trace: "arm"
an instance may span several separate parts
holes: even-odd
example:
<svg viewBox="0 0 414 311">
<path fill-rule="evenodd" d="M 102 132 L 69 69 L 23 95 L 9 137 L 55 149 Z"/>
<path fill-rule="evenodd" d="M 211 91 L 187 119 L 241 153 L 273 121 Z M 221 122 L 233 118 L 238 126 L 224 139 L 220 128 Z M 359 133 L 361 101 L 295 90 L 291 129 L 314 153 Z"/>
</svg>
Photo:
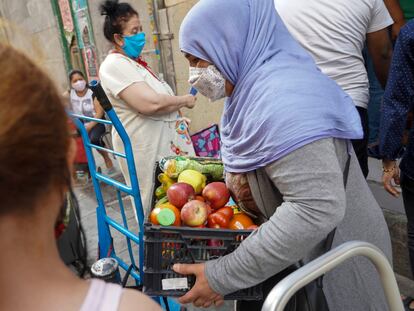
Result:
<svg viewBox="0 0 414 311">
<path fill-rule="evenodd" d="M 101 119 L 103 117 L 104 113 L 104 111 L 97 98 L 94 98 L 93 101 L 94 105 L 95 113 L 94 117 L 97 119 Z M 92 121 L 88 123 L 87 122 L 86 129 L 89 132 L 94 126 L 98 124 L 96 121 Z"/>
<path fill-rule="evenodd" d="M 146 82 L 135 82 L 119 93 L 119 97 L 140 113 L 147 115 L 156 115 L 168 113 L 176 111 L 184 107 L 189 108 L 193 108 L 195 104 L 196 99 L 193 95 L 174 96 L 156 93 Z"/>
<path fill-rule="evenodd" d="M 297 150 L 266 167 L 266 172 L 285 200 L 276 210 L 272 217 L 257 230 L 232 253 L 215 261 L 206 262 L 206 275 L 210 285 L 215 291 L 221 294 L 227 294 L 239 289 L 249 287 L 259 283 L 308 255 L 313 248 L 320 242 L 342 221 L 346 208 L 345 191 L 343 181 L 343 173 L 338 161 L 334 145 L 331 140 L 324 139 L 310 144 Z"/>
<path fill-rule="evenodd" d="M 69 91 L 67 90 L 62 94 L 62 98 L 64 106 L 67 109 L 71 109 L 70 96 Z"/>
<path fill-rule="evenodd" d="M 388 10 L 391 16 L 394 21 L 394 23 L 392 26 L 392 40 L 395 41 L 398 35 L 401 28 L 405 23 L 404 14 L 399 3 L 399 0 L 384 0 L 384 3 Z"/>
<path fill-rule="evenodd" d="M 367 34 L 367 45 L 368 51 L 373 61 L 374 67 L 375 72 L 377 77 L 383 88 L 385 88 L 386 83 L 392 54 L 392 45 L 389 38 L 388 31 L 385 27 L 384 29 Z"/>
<path fill-rule="evenodd" d="M 384 94 L 384 99 L 382 108 L 379 138 L 379 146 L 384 168 L 383 181 L 384 188 L 390 193 L 395 196 L 399 194 L 395 188 L 390 184 L 393 179 L 398 185 L 399 181 L 399 172 L 395 160 L 398 156 L 402 147 L 402 143 L 403 135 L 408 115 L 408 111 L 414 107 L 414 87 L 413 83 L 414 79 L 414 39 L 410 33 L 410 28 L 403 28 L 397 40 L 391 66 L 389 81 Z"/>
</svg>

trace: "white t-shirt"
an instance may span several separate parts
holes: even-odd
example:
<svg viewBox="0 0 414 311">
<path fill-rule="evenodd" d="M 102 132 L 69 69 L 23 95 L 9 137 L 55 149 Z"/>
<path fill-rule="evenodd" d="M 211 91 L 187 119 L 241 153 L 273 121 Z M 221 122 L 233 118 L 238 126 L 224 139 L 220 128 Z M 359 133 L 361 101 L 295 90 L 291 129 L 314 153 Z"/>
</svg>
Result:
<svg viewBox="0 0 414 311">
<path fill-rule="evenodd" d="M 124 89 L 137 82 L 145 82 L 156 92 L 160 94 L 175 95 L 167 83 L 156 78 L 146 69 L 135 61 L 119 53 L 114 53 L 108 55 L 101 65 L 99 74 L 103 88 L 113 106 L 131 141 L 144 211 L 147 216 L 151 208 L 150 204 L 154 182 L 154 174 L 155 162 L 166 156 L 185 155 L 194 156 L 194 150 L 186 122 L 175 112 L 159 116 L 150 116 L 142 115 L 118 96 Z M 112 134 L 114 149 L 119 152 L 124 152 L 124 144 L 114 128 Z M 130 185 L 130 177 L 127 164 L 122 158 L 118 157 L 119 164 L 126 181 Z"/>
<path fill-rule="evenodd" d="M 276 9 L 292 35 L 313 57 L 321 71 L 337 82 L 353 99 L 356 106 L 367 108 L 369 99 L 369 84 L 362 54 L 366 38 L 366 34 L 384 29 L 394 23 L 382 0 L 274 0 Z"/>
<path fill-rule="evenodd" d="M 92 90 L 88 89 L 85 95 L 81 97 L 77 95 L 75 90 L 71 89 L 70 92 L 70 98 L 71 108 L 74 113 L 79 115 L 83 115 L 89 117 L 94 117 L 96 112 L 95 113 L 95 109 L 93 99 L 93 94 Z"/>
</svg>

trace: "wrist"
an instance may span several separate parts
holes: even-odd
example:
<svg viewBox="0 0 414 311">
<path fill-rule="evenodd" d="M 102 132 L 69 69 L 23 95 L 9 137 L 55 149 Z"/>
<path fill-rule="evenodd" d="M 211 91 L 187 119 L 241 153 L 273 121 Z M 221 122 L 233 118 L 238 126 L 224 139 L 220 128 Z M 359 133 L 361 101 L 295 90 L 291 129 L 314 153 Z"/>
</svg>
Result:
<svg viewBox="0 0 414 311">
<path fill-rule="evenodd" d="M 402 18 L 396 18 L 394 21 L 394 22 L 393 26 L 398 25 L 404 25 L 406 22 L 404 18 L 405 17 L 400 17 Z"/>
<path fill-rule="evenodd" d="M 392 160 L 384 159 L 383 162 L 383 171 L 384 173 L 388 173 L 394 171 L 397 166 L 397 164 L 396 160 Z"/>
<path fill-rule="evenodd" d="M 187 98 L 189 97 L 185 95 L 183 96 L 182 97 L 182 104 L 180 108 L 187 108 L 190 102 L 189 98 Z"/>
</svg>

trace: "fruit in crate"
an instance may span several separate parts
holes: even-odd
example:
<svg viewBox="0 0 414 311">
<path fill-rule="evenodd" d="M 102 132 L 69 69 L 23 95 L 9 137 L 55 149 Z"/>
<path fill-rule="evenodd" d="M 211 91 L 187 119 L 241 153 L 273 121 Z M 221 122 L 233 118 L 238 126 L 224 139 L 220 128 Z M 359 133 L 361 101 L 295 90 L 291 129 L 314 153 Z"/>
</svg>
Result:
<svg viewBox="0 0 414 311">
<path fill-rule="evenodd" d="M 165 192 L 168 190 L 171 185 L 175 183 L 175 180 L 174 180 L 167 175 L 167 174 L 162 173 L 158 175 L 158 180 L 161 184 L 161 186 Z"/>
<path fill-rule="evenodd" d="M 206 185 L 202 192 L 202 196 L 204 197 L 206 201 L 213 209 L 217 209 L 222 207 L 226 205 L 230 198 L 230 193 L 226 186 L 224 182 L 213 182 L 207 185 Z"/>
<path fill-rule="evenodd" d="M 160 199 L 166 196 L 166 192 L 162 186 L 162 185 L 158 187 L 157 187 L 155 191 L 155 195 L 157 199 Z"/>
<path fill-rule="evenodd" d="M 168 203 L 168 199 L 167 196 L 165 196 L 163 197 L 156 202 L 155 207 L 157 207 L 162 204 L 167 203 Z"/>
<path fill-rule="evenodd" d="M 231 207 L 226 206 L 221 208 L 208 216 L 208 227 L 211 228 L 220 228 L 224 229 L 229 227 L 229 225 L 230 221 L 233 216 L 233 211 Z"/>
<path fill-rule="evenodd" d="M 229 229 L 238 230 L 248 229 L 248 228 L 253 226 L 255 225 L 250 217 L 244 213 L 238 213 L 240 214 L 235 214 L 231 219 L 229 223 Z"/>
<path fill-rule="evenodd" d="M 190 185 L 186 183 L 179 182 L 170 186 L 168 190 L 167 189 L 167 194 L 168 200 L 171 204 L 180 209 L 189 201 L 195 199 L 195 193 L 194 188 Z"/>
<path fill-rule="evenodd" d="M 223 164 L 219 160 L 213 159 L 194 159 L 183 157 L 177 157 L 175 158 L 166 160 L 162 165 L 163 172 L 166 172 L 169 177 L 173 178 L 177 178 L 183 171 L 188 170 L 195 170 L 201 173 L 211 176 L 212 180 L 223 180 L 223 170 L 224 172 Z"/>
<path fill-rule="evenodd" d="M 169 203 L 164 203 L 155 207 L 151 212 L 150 216 L 150 220 L 154 225 L 173 226 L 180 226 L 181 224 L 181 215 L 179 209 L 177 208 L 173 205 Z"/>
<path fill-rule="evenodd" d="M 198 195 L 195 197 L 195 199 L 200 201 L 205 202 L 205 200 L 202 196 Z"/>
<path fill-rule="evenodd" d="M 184 224 L 188 226 L 195 227 L 197 227 L 205 224 L 206 221 L 208 216 L 208 205 L 204 202 L 203 202 L 196 200 L 192 200 L 187 203 L 182 207 L 181 212 L 181 219 Z"/>
<path fill-rule="evenodd" d="M 205 186 L 207 178 L 204 175 L 197 171 L 193 170 L 184 170 L 178 177 L 178 182 L 181 182 L 189 184 L 194 188 L 196 194 L 200 194 Z"/>
</svg>

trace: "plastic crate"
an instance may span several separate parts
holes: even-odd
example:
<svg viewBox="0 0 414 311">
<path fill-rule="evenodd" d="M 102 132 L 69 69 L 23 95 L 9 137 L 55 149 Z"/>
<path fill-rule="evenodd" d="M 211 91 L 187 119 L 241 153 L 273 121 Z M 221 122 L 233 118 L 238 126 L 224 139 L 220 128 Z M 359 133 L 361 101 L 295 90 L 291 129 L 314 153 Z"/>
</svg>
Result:
<svg viewBox="0 0 414 311">
<path fill-rule="evenodd" d="M 228 254 L 237 248 L 244 238 L 250 235 L 251 230 L 245 230 L 205 229 L 185 227 L 170 227 L 156 226 L 148 223 L 145 225 L 144 238 L 144 286 L 143 290 L 146 294 L 156 296 L 167 296 L 171 297 L 184 295 L 195 283 L 195 276 L 180 276 L 172 270 L 172 266 L 176 263 L 199 263 L 218 258 Z M 253 287 L 235 292 L 224 297 L 227 300 L 259 300 L 263 298 L 261 284 Z M 178 289 L 164 289 L 163 282 L 172 282 L 164 279 L 180 279 L 187 278 L 187 282 L 188 288 Z M 208 246 L 210 240 L 215 240 L 220 241 L 218 246 Z M 178 284 L 184 284 L 177 280 L 173 280 Z"/>
<path fill-rule="evenodd" d="M 157 226 L 147 222 L 144 227 L 144 269 L 143 292 L 152 296 L 162 296 L 175 297 L 184 295 L 195 283 L 195 276 L 183 276 L 176 273 L 172 270 L 172 266 L 176 263 L 184 263 L 188 264 L 199 263 L 218 258 L 234 251 L 245 238 L 250 235 L 251 230 L 238 230 L 199 228 L 181 227 L 171 227 Z M 250 288 L 241 290 L 225 296 L 224 299 L 229 300 L 261 300 L 263 296 L 261 284 Z M 155 169 L 155 190 L 159 185 L 157 177 L 161 171 L 157 163 Z M 168 289 L 173 282 L 179 287 L 182 285 L 188 285 L 182 288 Z M 220 241 L 218 245 L 212 246 L 210 242 L 212 240 Z M 153 195 L 152 202 L 153 207 L 155 203 L 155 195 Z"/>
</svg>

